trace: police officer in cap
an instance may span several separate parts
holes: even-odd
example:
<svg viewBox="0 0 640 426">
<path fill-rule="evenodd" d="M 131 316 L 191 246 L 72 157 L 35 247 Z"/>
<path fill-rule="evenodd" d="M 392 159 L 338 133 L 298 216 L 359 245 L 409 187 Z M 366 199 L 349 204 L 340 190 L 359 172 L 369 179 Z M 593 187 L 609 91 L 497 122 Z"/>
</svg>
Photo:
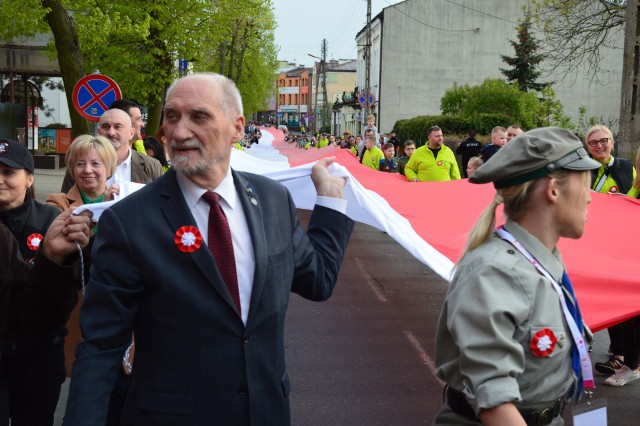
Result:
<svg viewBox="0 0 640 426">
<path fill-rule="evenodd" d="M 590 337 L 591 333 L 583 323 L 577 301 L 556 244 L 560 238 L 580 238 L 583 234 L 590 197 L 590 171 L 600 165 L 589 157 L 580 140 L 567 130 L 556 128 L 538 128 L 517 136 L 469 178 L 472 183 L 493 183 L 497 193 L 472 230 L 463 255 L 456 266 L 439 319 L 436 341 L 437 376 L 447 383 L 444 404 L 434 421 L 436 425 L 457 425 L 490 424 L 531 425 L 563 424 L 562 417 L 565 400 L 578 400 L 584 388 L 593 387 L 593 375 L 584 336 Z M 503 226 L 495 228 L 496 207 L 503 203 L 507 219 Z"/>
</svg>

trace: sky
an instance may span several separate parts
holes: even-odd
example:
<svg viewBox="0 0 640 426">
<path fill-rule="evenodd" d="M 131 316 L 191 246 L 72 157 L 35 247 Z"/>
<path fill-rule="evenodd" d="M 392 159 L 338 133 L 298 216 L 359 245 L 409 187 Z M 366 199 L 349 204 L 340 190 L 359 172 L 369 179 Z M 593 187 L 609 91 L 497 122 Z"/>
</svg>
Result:
<svg viewBox="0 0 640 426">
<path fill-rule="evenodd" d="M 367 23 L 367 0 L 272 0 L 274 7 L 274 12 L 278 26 L 275 31 L 275 44 L 280 47 L 278 59 L 308 66 L 312 66 L 315 60 L 307 54 L 311 54 L 320 57 L 322 40 L 326 37 L 328 45 L 327 59 L 357 59 L 356 35 Z M 401 2 L 403 0 L 372 0 L 371 13 L 372 19 L 384 8 Z"/>
</svg>

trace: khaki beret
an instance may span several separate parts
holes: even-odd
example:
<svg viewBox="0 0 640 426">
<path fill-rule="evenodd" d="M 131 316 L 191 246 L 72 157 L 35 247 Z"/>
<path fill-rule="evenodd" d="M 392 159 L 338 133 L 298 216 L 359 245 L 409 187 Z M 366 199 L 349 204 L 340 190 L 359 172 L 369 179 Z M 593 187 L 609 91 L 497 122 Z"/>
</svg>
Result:
<svg viewBox="0 0 640 426">
<path fill-rule="evenodd" d="M 581 171 L 600 168 L 600 163 L 590 158 L 586 149 L 578 137 L 568 130 L 556 127 L 547 127 L 534 129 L 517 136 L 505 145 L 489 160 L 476 170 L 468 180 L 473 183 L 484 183 L 493 182 L 496 189 L 513 186 L 545 176 L 557 169 L 565 169 Z"/>
</svg>

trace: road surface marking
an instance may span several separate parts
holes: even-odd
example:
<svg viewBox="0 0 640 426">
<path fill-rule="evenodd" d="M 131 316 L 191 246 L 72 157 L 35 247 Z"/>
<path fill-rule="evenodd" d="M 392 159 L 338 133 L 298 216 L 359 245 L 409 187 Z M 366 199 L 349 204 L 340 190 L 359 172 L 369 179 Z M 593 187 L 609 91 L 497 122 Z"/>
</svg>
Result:
<svg viewBox="0 0 640 426">
<path fill-rule="evenodd" d="M 436 368 L 434 363 L 428 355 L 412 332 L 406 329 L 403 333 L 411 345 L 416 351 L 422 360 L 428 367 L 433 376 L 443 385 L 446 383 L 436 376 Z"/>
<path fill-rule="evenodd" d="M 379 301 L 384 303 L 388 301 L 387 299 L 378 287 L 378 286 L 374 281 L 369 273 L 365 269 L 360 259 L 356 257 L 355 260 L 358 267 L 366 278 L 366 280 L 370 287 L 373 292 Z"/>
</svg>

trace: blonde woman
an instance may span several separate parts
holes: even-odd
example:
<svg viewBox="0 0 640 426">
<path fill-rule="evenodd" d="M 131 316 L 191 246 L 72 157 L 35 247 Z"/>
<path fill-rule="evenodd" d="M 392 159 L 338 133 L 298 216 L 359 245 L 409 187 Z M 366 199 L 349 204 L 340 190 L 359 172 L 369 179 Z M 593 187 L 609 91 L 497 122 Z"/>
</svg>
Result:
<svg viewBox="0 0 640 426">
<path fill-rule="evenodd" d="M 106 181 L 115 171 L 117 159 L 116 151 L 109 140 L 101 136 L 81 135 L 76 138 L 70 146 L 65 158 L 67 169 L 76 182 L 67 193 L 50 194 L 46 200 L 46 204 L 52 205 L 63 211 L 76 208 L 81 205 L 106 201 L 110 200 L 118 188 L 114 185 L 108 187 Z M 74 310 L 68 323 L 69 334 L 65 346 L 65 352 L 67 373 L 71 372 L 71 366 L 74 359 L 74 350 L 81 337 L 79 327 L 79 304 Z M 90 230 L 90 242 L 83 250 L 84 272 L 84 281 L 88 282 L 89 272 L 91 264 L 91 249 L 97 227 Z"/>
<path fill-rule="evenodd" d="M 556 128 L 539 128 L 519 136 L 519 143 L 507 144 L 469 178 L 472 183 L 493 183 L 497 191 L 494 201 L 485 211 L 471 233 L 464 253 L 455 270 L 438 323 L 436 342 L 436 375 L 447 383 L 446 401 L 434 421 L 435 425 L 514 424 L 561 424 L 565 398 L 576 399 L 585 387 L 593 386 L 593 377 L 584 336 L 590 334 L 582 322 L 581 315 L 556 244 L 560 238 L 580 238 L 583 234 L 590 197 L 589 172 L 600 165 L 589 157 L 580 140 L 567 130 Z M 495 230 L 496 207 L 503 203 L 507 223 Z"/>
<path fill-rule="evenodd" d="M 600 163 L 600 167 L 592 171 L 591 187 L 595 192 L 618 194 L 626 194 L 631 188 L 632 183 L 636 177 L 636 170 L 630 160 L 613 156 L 612 152 L 615 142 L 613 135 L 609 128 L 603 125 L 595 125 L 588 130 L 585 136 L 585 143 L 592 157 Z"/>
</svg>

